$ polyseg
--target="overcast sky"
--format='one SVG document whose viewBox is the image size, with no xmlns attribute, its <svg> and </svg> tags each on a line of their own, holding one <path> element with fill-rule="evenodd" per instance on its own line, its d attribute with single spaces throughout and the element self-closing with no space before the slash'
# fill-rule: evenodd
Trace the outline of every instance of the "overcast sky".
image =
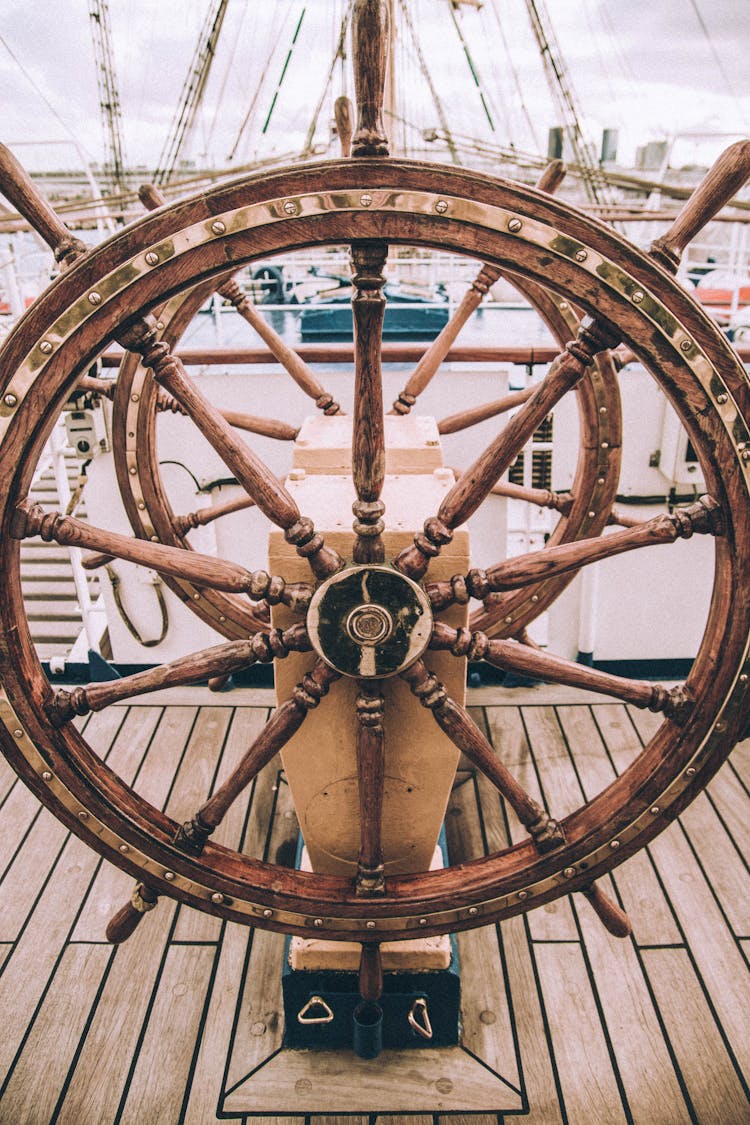
<svg viewBox="0 0 750 1125">
<path fill-rule="evenodd" d="M 547 9 L 585 129 L 598 150 L 602 127 L 619 128 L 621 162 L 632 162 L 637 144 L 687 133 L 750 134 L 750 0 L 547 0 Z M 260 157 L 300 150 L 332 61 L 346 0 L 231 0 L 189 156 L 222 164 L 234 148 L 236 165 Z M 484 0 L 483 9 L 461 8 L 456 18 L 493 123 L 489 123 L 447 0 L 407 0 L 406 7 L 449 123 L 455 134 L 544 153 L 548 127 L 558 122 L 524 0 Z M 50 155 L 49 142 L 75 138 L 91 159 L 101 160 L 104 150 L 88 0 L 0 0 L 0 96 L 3 109 L 0 134 L 32 168 L 77 162 L 72 148 Z M 109 0 L 114 59 L 122 111 L 122 128 L 127 162 L 155 166 L 167 137 L 210 0 Z M 402 16 L 397 61 L 403 136 L 413 143 L 422 130 L 438 126 L 438 113 L 422 74 L 411 31 Z M 710 159 L 731 138 L 700 143 L 682 138 L 674 149 L 674 164 Z M 315 139 L 325 142 L 332 97 L 353 91 L 350 73 L 338 65 Z M 300 30 L 266 132 L 262 133 L 299 18 Z M 250 119 L 243 134 L 239 127 L 250 109 Z"/>
</svg>

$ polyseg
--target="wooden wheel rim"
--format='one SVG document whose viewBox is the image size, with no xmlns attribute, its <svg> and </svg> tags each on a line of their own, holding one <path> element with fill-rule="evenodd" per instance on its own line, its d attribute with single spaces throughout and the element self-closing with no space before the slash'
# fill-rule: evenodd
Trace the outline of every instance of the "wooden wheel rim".
<svg viewBox="0 0 750 1125">
<path fill-rule="evenodd" d="M 747 379 L 736 355 L 708 319 L 668 274 L 610 230 L 538 192 L 478 175 L 408 163 L 361 160 L 356 166 L 337 162 L 234 183 L 146 217 L 104 244 L 56 281 L 22 320 L 3 348 L 0 467 L 6 598 L 2 605 L 0 732 L 8 760 L 54 814 L 106 857 L 169 895 L 216 914 L 270 928 L 347 939 L 389 940 L 486 924 L 582 887 L 639 848 L 670 822 L 715 773 L 741 731 L 747 709 L 749 596 L 744 578 L 749 567 Z M 651 369 L 679 412 L 700 459 L 708 488 L 724 511 L 725 534 L 717 540 L 715 584 L 706 629 L 688 684 L 698 702 L 684 727 L 667 720 L 635 763 L 603 793 L 565 819 L 567 844 L 540 857 L 529 841 L 447 871 L 389 879 L 387 896 L 358 901 L 347 881 L 278 869 L 209 843 L 199 861 L 178 851 L 170 844 L 176 825 L 115 778 L 72 726 L 51 730 L 42 706 L 51 692 L 33 650 L 22 612 L 18 544 L 9 534 L 14 505 L 26 494 L 35 461 L 66 395 L 85 366 L 124 319 L 120 297 L 127 292 L 129 315 L 224 269 L 281 244 L 298 246 L 321 237 L 335 240 L 343 215 L 358 214 L 358 236 L 412 242 L 472 253 L 568 294 L 575 304 L 618 326 L 624 338 Z M 510 217 L 521 219 L 520 234 L 506 229 Z M 145 265 L 145 252 L 159 254 L 159 266 Z M 423 189 L 432 176 L 441 193 Z M 96 305 L 88 299 L 93 290 L 103 299 Z"/>
</svg>

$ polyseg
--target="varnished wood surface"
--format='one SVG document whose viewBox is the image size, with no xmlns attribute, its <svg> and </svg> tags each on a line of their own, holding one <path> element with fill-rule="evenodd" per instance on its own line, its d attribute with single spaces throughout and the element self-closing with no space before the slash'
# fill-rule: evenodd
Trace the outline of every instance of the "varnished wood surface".
<svg viewBox="0 0 750 1125">
<path fill-rule="evenodd" d="M 493 927 L 460 935 L 464 1001 L 462 1059 L 482 1058 L 484 1066 L 465 1072 L 464 1103 L 446 1078 L 438 1089 L 429 1055 L 384 1056 L 372 1064 L 321 1056 L 311 1070 L 305 1052 L 288 1059 L 281 1047 L 280 983 L 283 937 L 244 929 L 161 901 L 126 945 L 115 951 L 103 942 L 105 921 L 130 893 L 131 880 L 99 860 L 47 813 L 2 764 L 0 768 L 0 1011 L 0 1122 L 142 1123 L 293 1120 L 304 1125 L 304 1083 L 330 1090 L 331 1106 L 317 1117 L 344 1125 L 371 1125 L 387 1105 L 395 1117 L 425 1125 L 497 1125 L 517 1118 L 537 1125 L 612 1122 L 743 1125 L 749 1120 L 750 1030 L 750 879 L 744 858 L 749 844 L 750 742 L 740 745 L 705 793 L 665 834 L 602 881 L 603 890 L 626 908 L 634 926 L 632 939 L 612 939 L 581 894 Z M 267 717 L 268 693 L 235 692 L 219 698 L 189 689 L 170 707 L 163 693 L 147 705 L 116 706 L 82 720 L 91 743 L 143 796 L 180 817 L 231 775 Z M 544 797 L 560 816 L 604 788 L 661 718 L 612 703 L 561 688 L 508 691 L 494 688 L 471 692 L 472 715 L 534 798 Z M 297 823 L 275 758 L 216 830 L 221 841 L 282 862 L 291 858 Z M 524 834 L 486 777 L 460 769 L 445 821 L 453 860 L 505 845 Z M 482 1105 L 479 1073 L 503 1075 L 496 1106 Z M 254 1107 L 264 1083 L 276 1092 L 273 1114 Z M 347 1110 L 334 1100 L 349 1081 Z"/>
</svg>

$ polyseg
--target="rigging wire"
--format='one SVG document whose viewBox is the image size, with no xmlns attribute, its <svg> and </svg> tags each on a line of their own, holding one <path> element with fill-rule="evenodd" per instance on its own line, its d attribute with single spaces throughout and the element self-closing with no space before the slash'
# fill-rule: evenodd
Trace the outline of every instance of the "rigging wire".
<svg viewBox="0 0 750 1125">
<path fill-rule="evenodd" d="M 713 56 L 715 63 L 724 81 L 726 86 L 734 101 L 744 125 L 747 126 L 747 118 L 744 112 L 738 95 L 725 69 L 721 55 L 717 50 L 710 33 L 699 9 L 697 0 L 690 0 L 692 8 Z"/>
<path fill-rule="evenodd" d="M 0 42 L 34 90 L 51 112 L 53 116 L 70 136 L 78 147 L 85 152 L 87 157 L 90 161 L 94 159 L 91 153 L 79 139 L 71 127 L 62 117 L 51 103 L 25 67 L 14 53 L 4 37 L 0 34 Z"/>
<path fill-rule="evenodd" d="M 337 62 L 340 58 L 344 62 L 346 55 L 346 37 L 349 20 L 353 9 L 354 0 L 349 0 L 341 21 L 338 41 L 332 62 L 321 95 L 314 112 L 313 117 L 306 138 L 303 152 L 308 153 L 312 150 L 314 136 L 325 99 L 332 82 Z"/>
<path fill-rule="evenodd" d="M 453 5 L 452 0 L 448 0 L 451 17 L 465 55 L 466 59 L 480 98 L 490 128 L 493 133 L 496 131 L 493 119 L 489 109 L 479 77 L 467 44 L 456 15 L 456 11 Z"/>
<path fill-rule="evenodd" d="M 294 33 L 276 88 L 274 92 L 269 110 L 265 121 L 261 130 L 261 134 L 265 135 L 267 131 L 277 102 L 278 96 L 285 78 L 306 12 L 306 8 L 303 7 L 297 24 Z"/>
<path fill-rule="evenodd" d="M 535 147 L 541 151 L 541 146 L 536 129 L 526 104 L 518 70 L 515 64 L 513 55 L 510 48 L 504 25 L 501 19 L 497 6 L 497 0 L 490 0 L 491 9 L 495 18 L 506 55 L 506 61 L 511 72 L 518 99 L 518 103 L 529 130 L 530 135 Z"/>
<path fill-rule="evenodd" d="M 265 82 L 269 71 L 271 61 L 276 51 L 296 0 L 289 0 L 288 6 L 280 22 L 275 38 L 273 25 L 270 32 L 272 41 L 258 84 L 251 100 L 250 105 L 238 131 L 234 144 L 227 158 L 228 163 L 232 161 L 242 140 L 243 135 L 249 124 L 253 120 L 258 101 L 265 86 Z"/>
<path fill-rule="evenodd" d="M 451 157 L 454 164 L 460 165 L 461 161 L 450 129 L 444 107 L 434 84 L 428 67 L 413 23 L 410 16 L 406 0 L 400 0 L 401 11 L 408 29 L 421 71 L 428 86 Z"/>
<path fill-rule="evenodd" d="M 240 20 L 232 39 L 231 52 L 225 70 L 217 98 L 213 116 L 204 139 L 204 147 L 207 147 L 207 140 L 215 136 L 219 119 L 219 115 L 224 99 L 229 78 L 233 67 L 237 49 L 241 39 L 241 32 L 248 10 L 248 5 L 243 5 Z"/>
</svg>

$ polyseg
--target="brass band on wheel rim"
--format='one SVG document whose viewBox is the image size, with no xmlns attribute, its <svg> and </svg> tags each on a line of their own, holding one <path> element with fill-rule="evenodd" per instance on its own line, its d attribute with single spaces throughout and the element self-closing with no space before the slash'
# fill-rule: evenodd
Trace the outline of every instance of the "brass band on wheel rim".
<svg viewBox="0 0 750 1125">
<path fill-rule="evenodd" d="M 746 404 L 750 398 L 746 376 L 736 356 L 707 318 L 671 278 L 617 235 L 560 203 L 487 177 L 440 168 L 440 194 L 423 187 L 437 172 L 419 165 L 362 161 L 280 173 L 214 189 L 198 199 L 148 217 L 116 236 L 52 285 L 13 332 L 3 348 L 4 395 L 15 395 L 16 405 L 0 410 L 0 489 L 6 582 L 2 618 L 0 734 L 8 761 L 59 818 L 108 858 L 159 890 L 216 914 L 275 929 L 343 938 L 398 938 L 480 925 L 585 886 L 652 838 L 710 779 L 742 730 L 747 712 L 749 601 L 744 577 L 750 572 Z M 616 325 L 674 402 L 700 459 L 708 489 L 725 512 L 726 533 L 716 541 L 716 578 L 706 631 L 688 683 L 698 703 L 684 728 L 667 720 L 630 769 L 601 794 L 565 819 L 566 845 L 541 857 L 528 841 L 455 870 L 390 879 L 385 897 L 362 902 L 344 880 L 287 871 L 246 858 L 210 842 L 198 861 L 170 844 L 177 824 L 112 777 L 72 724 L 53 730 L 43 709 L 50 690 L 37 661 L 23 615 L 18 546 L 8 532 L 15 504 L 29 489 L 34 466 L 66 393 L 121 320 L 187 286 L 262 252 L 345 236 L 344 216 L 356 211 L 356 193 L 374 183 L 372 208 L 357 214 L 358 237 L 379 237 L 396 243 L 406 215 L 409 242 L 467 252 L 484 258 L 568 294 L 572 302 Z M 140 265 L 147 247 L 173 248 L 150 273 Z M 240 217 L 256 204 L 271 219 L 246 231 Z M 219 214 L 227 233 L 196 242 L 195 230 L 208 229 Z M 94 277 L 102 304 L 83 308 Z M 308 201 L 326 198 L 336 209 L 312 213 Z M 508 214 L 522 218 L 520 236 L 507 233 Z M 279 206 L 284 199 L 295 199 L 300 209 L 291 217 Z M 437 199 L 449 201 L 448 213 L 432 216 Z M 632 293 L 646 294 L 634 305 Z"/>
</svg>

